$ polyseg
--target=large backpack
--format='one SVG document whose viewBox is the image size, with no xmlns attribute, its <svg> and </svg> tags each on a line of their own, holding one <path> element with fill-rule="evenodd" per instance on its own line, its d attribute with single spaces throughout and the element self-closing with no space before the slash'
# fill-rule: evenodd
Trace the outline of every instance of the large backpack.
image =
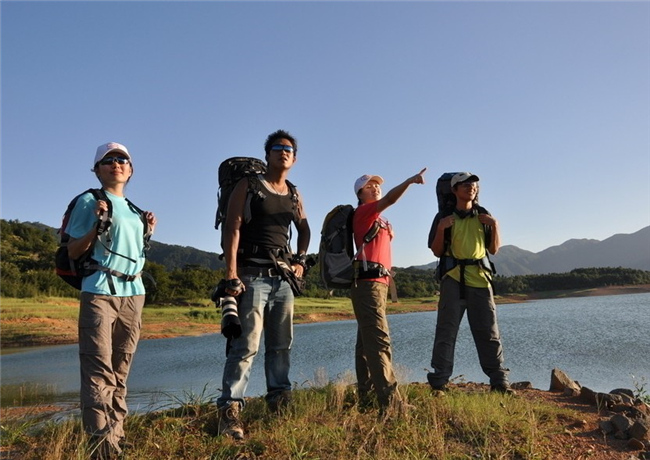
<svg viewBox="0 0 650 460">
<path fill-rule="evenodd" d="M 352 228 L 352 219 L 355 207 L 349 205 L 338 205 L 327 214 L 323 223 L 319 248 L 319 266 L 322 280 L 326 287 L 331 289 L 340 288 L 350 288 L 353 278 L 353 269 L 352 262 L 354 255 L 354 248 Z"/>
<path fill-rule="evenodd" d="M 363 247 L 355 253 L 354 248 L 353 229 L 352 222 L 355 209 L 351 204 L 337 206 L 326 215 L 322 226 L 318 260 L 320 268 L 321 278 L 326 287 L 330 289 L 346 289 L 351 287 L 354 280 L 354 271 L 353 264 L 356 254 L 360 253 L 364 246 L 378 235 L 379 225 L 373 225 L 364 237 Z"/>
<path fill-rule="evenodd" d="M 217 197 L 218 203 L 215 222 L 215 229 L 219 229 L 219 226 L 225 223 L 229 199 L 237 183 L 244 177 L 255 177 L 258 175 L 266 173 L 267 169 L 266 165 L 263 161 L 256 158 L 244 157 L 233 157 L 223 161 L 220 165 L 218 171 L 218 179 L 219 187 Z"/>
<path fill-rule="evenodd" d="M 454 175 L 459 174 L 456 172 L 448 172 L 442 174 L 439 178 L 436 184 L 436 192 L 438 204 L 438 212 L 444 213 L 445 212 L 452 212 L 456 204 L 456 198 L 452 191 L 451 184 L 451 180 Z"/>
<path fill-rule="evenodd" d="M 101 200 L 106 202 L 108 206 L 108 211 L 102 214 L 101 221 L 97 229 L 97 238 L 95 242 L 99 242 L 111 253 L 136 263 L 135 260 L 115 252 L 103 244 L 99 238 L 100 235 L 109 230 L 112 222 L 113 205 L 103 189 L 89 189 L 72 199 L 64 214 L 61 226 L 58 232 L 60 236 L 60 242 L 55 255 L 55 273 L 74 288 L 81 290 L 83 278 L 92 274 L 99 270 L 105 271 L 112 276 L 132 281 L 141 275 L 126 275 L 98 264 L 92 257 L 94 242 L 90 247 L 82 256 L 75 260 L 70 257 L 68 251 L 68 245 L 71 236 L 65 232 L 71 213 L 80 197 L 90 192 L 97 201 Z M 139 215 L 143 223 L 144 229 L 143 235 L 145 251 L 149 249 L 149 240 L 151 236 L 148 223 L 142 210 L 133 204 L 130 200 L 126 199 L 129 207 Z M 115 292 L 112 280 L 109 276 L 109 285 L 114 296 Z"/>
<path fill-rule="evenodd" d="M 218 175 L 219 187 L 217 197 L 217 209 L 215 221 L 215 229 L 217 229 L 226 222 L 228 205 L 232 192 L 239 181 L 244 178 L 248 178 L 249 187 L 247 193 L 244 215 L 244 220 L 247 224 L 251 218 L 251 214 L 250 205 L 253 198 L 264 199 L 266 196 L 257 177 L 267 172 L 267 164 L 260 159 L 248 157 L 233 157 L 223 161 L 220 165 L 218 171 Z M 294 184 L 287 180 L 286 183 L 290 191 L 293 205 L 294 221 L 298 222 L 299 217 L 298 204 L 298 197 L 296 188 Z M 223 230 L 221 241 L 223 247 Z"/>
<path fill-rule="evenodd" d="M 458 172 L 448 172 L 442 174 L 439 178 L 436 185 L 436 192 L 438 204 L 438 210 L 440 218 L 448 216 L 454 212 L 456 205 L 456 198 L 452 191 L 451 180 Z M 438 263 L 436 271 L 436 278 L 442 281 L 444 274 L 459 262 L 452 257 L 448 256 L 442 256 Z M 489 258 L 489 254 L 486 249 L 486 257 L 477 262 L 493 276 L 496 274 L 496 268 Z M 451 229 L 449 228 L 444 231 L 444 252 L 446 253 L 451 243 Z M 491 231 L 490 227 L 484 225 L 485 244 L 487 248 L 491 239 Z M 475 204 L 472 212 L 479 214 L 488 214 L 488 211 L 483 207 Z M 429 246 L 432 240 L 432 235 L 430 234 Z M 464 285 L 464 281 L 460 284 Z"/>
</svg>

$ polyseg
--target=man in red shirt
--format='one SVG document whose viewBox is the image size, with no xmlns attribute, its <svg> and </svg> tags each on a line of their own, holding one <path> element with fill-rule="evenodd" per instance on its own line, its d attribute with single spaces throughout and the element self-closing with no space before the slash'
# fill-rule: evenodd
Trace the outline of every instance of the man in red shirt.
<svg viewBox="0 0 650 460">
<path fill-rule="evenodd" d="M 390 280 L 392 227 L 381 214 L 385 209 L 397 202 L 411 184 L 423 184 L 426 167 L 417 174 L 409 178 L 389 191 L 386 195 L 382 196 L 381 184 L 385 181 L 379 176 L 365 175 L 356 180 L 354 189 L 360 203 L 353 216 L 353 231 L 356 246 L 359 250 L 354 262 L 355 280 L 351 289 L 351 298 L 358 325 L 355 361 L 360 404 L 366 403 L 370 391 L 374 388 L 381 411 L 384 412 L 390 405 L 392 400 L 400 400 L 392 365 L 390 335 L 386 315 L 386 303 Z M 378 234 L 368 243 L 364 244 L 364 237 L 368 235 L 371 229 Z"/>
</svg>

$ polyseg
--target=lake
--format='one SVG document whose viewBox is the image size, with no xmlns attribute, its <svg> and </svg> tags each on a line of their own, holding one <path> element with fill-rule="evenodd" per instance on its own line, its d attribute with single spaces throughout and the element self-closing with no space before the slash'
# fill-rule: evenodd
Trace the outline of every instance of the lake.
<svg viewBox="0 0 650 460">
<path fill-rule="evenodd" d="M 506 367 L 511 369 L 510 382 L 530 381 L 535 388 L 548 390 L 552 368 L 560 368 L 582 384 L 596 391 L 606 392 L 621 387 L 634 389 L 634 383 L 650 382 L 650 293 L 546 300 L 498 306 L 498 318 L 503 342 Z M 205 399 L 218 396 L 225 356 L 225 340 L 219 333 L 196 337 L 186 337 L 140 341 L 128 383 L 129 391 L 128 400 L 131 410 L 142 411 L 175 405 L 193 395 L 201 395 Z M 36 388 L 36 393 L 61 404 L 77 404 L 79 388 L 78 345 L 37 348 L 0 356 L 3 406 L 10 405 L 18 392 Z M 354 382 L 354 346 L 356 335 L 356 321 L 295 325 L 291 378 L 297 388 L 322 385 L 329 381 Z M 436 316 L 436 312 L 389 315 L 396 372 L 401 383 L 425 382 L 430 363 Z M 488 382 L 487 377 L 482 373 L 466 319 L 464 318 L 457 342 L 454 374 L 458 381 Z M 254 396 L 264 394 L 263 346 L 254 363 L 247 395 Z"/>
</svg>

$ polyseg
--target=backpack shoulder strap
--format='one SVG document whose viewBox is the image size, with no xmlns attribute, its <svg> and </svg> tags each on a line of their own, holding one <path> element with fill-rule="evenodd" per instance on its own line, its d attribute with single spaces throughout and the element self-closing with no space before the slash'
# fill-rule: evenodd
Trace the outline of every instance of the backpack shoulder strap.
<svg viewBox="0 0 650 460">
<path fill-rule="evenodd" d="M 444 235 L 443 240 L 444 244 L 443 249 L 443 254 L 446 254 L 451 245 L 451 228 L 446 228 L 444 231 Z M 440 214 L 440 218 L 438 224 L 442 218 L 446 217 L 453 214 L 454 210 L 449 208 L 445 208 Z"/>
<path fill-rule="evenodd" d="M 95 200 L 100 201 L 105 201 L 108 206 L 108 215 L 110 219 L 112 216 L 113 209 L 111 200 L 108 197 L 104 189 L 101 188 L 97 189 L 92 189 L 92 188 L 83 193 L 91 193 L 95 199 Z"/>
<path fill-rule="evenodd" d="M 247 180 L 248 185 L 246 195 L 244 210 L 244 222 L 248 223 L 252 218 L 251 203 L 254 198 L 264 199 L 267 197 L 262 190 L 261 182 L 257 174 L 252 174 L 240 179 L 243 180 Z"/>
<path fill-rule="evenodd" d="M 492 237 L 492 230 L 490 226 L 483 224 L 485 238 L 486 254 Z M 487 209 L 475 203 L 474 207 L 477 211 L 478 214 L 490 214 Z"/>
<path fill-rule="evenodd" d="M 149 241 L 152 235 L 152 233 L 144 211 L 137 206 L 131 201 L 125 197 L 126 202 L 133 211 L 138 214 L 143 224 L 143 237 L 145 245 L 144 246 L 146 252 L 150 248 Z"/>
<path fill-rule="evenodd" d="M 293 213 L 294 217 L 294 221 L 297 225 L 300 220 L 300 214 L 301 216 L 300 208 L 300 204 L 297 189 L 295 185 L 291 182 L 289 180 L 285 180 L 290 192 L 291 196 Z"/>
</svg>

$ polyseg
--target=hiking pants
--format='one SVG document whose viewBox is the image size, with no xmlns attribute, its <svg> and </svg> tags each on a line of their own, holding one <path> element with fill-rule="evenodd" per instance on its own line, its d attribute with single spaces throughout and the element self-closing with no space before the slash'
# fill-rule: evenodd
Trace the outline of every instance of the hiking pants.
<svg viewBox="0 0 650 460">
<path fill-rule="evenodd" d="M 124 437 L 123 422 L 128 412 L 126 401 L 127 388 L 126 383 L 132 361 L 140 335 L 142 310 L 145 299 L 144 295 L 120 297 L 93 294 L 82 291 L 79 318 L 79 347 L 81 374 L 81 398 L 82 422 L 86 433 L 98 438 L 104 438 L 120 451 L 117 442 Z"/>
<path fill-rule="evenodd" d="M 489 377 L 491 385 L 508 384 L 508 369 L 503 368 L 503 351 L 497 323 L 496 310 L 491 287 L 485 288 L 476 288 L 465 286 L 465 300 L 460 300 L 460 283 L 448 276 L 442 280 L 440 299 L 438 307 L 435 335 L 431 364 L 434 370 L 428 381 L 441 385 L 448 383 L 453 371 L 455 346 L 460 324 L 466 309 L 470 327 L 478 354 L 480 364 L 484 373 Z"/>
<path fill-rule="evenodd" d="M 292 388 L 289 378 L 290 360 L 290 353 L 293 337 L 293 318 L 294 296 L 289 284 L 278 276 L 261 277 L 244 275 L 240 277 L 246 289 L 241 295 L 238 305 L 238 313 L 242 329 L 241 336 L 232 339 L 231 346 L 227 356 L 222 379 L 222 394 L 217 400 L 218 407 L 223 407 L 235 401 L 245 404 L 244 395 L 247 387 L 254 358 L 258 352 L 263 332 L 265 341 L 265 372 L 267 388 L 267 399 L 272 399 L 276 396 Z"/>
<path fill-rule="evenodd" d="M 389 286 L 379 282 L 358 280 L 351 288 L 351 299 L 358 326 L 355 354 L 355 364 L 359 393 L 362 394 L 367 393 L 374 387 L 380 406 L 387 407 L 391 398 L 396 392 L 397 384 L 392 365 L 392 354 L 388 323 L 386 317 L 386 303 Z"/>
</svg>

